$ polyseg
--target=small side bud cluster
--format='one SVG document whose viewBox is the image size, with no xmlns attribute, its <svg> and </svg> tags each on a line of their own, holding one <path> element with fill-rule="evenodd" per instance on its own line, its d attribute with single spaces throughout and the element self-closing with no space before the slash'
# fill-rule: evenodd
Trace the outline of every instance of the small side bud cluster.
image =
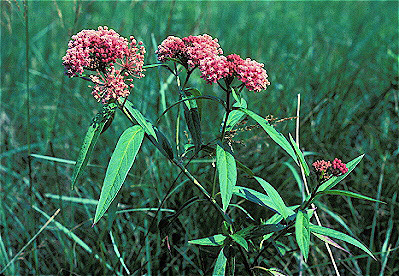
<svg viewBox="0 0 399 276">
<path fill-rule="evenodd" d="M 161 43 L 156 52 L 159 61 L 164 62 L 170 59 L 175 59 L 187 68 L 193 68 L 198 67 L 201 73 L 201 77 L 209 84 L 217 83 L 220 79 L 225 79 L 229 84 L 235 77 L 245 85 L 248 90 L 258 92 L 266 88 L 270 83 L 267 78 L 268 77 L 264 65 L 248 58 L 243 60 L 238 54 L 232 54 L 225 57 L 217 39 L 213 39 L 210 35 L 205 34 L 203 35 L 186 37 L 181 39 L 177 37 L 170 36 Z"/>
<path fill-rule="evenodd" d="M 92 81 L 95 86 L 90 86 L 94 97 L 103 103 L 107 103 L 111 100 L 115 100 L 121 97 L 127 97 L 130 92 L 127 88 L 133 88 L 132 77 L 139 78 L 144 77 L 143 69 L 145 49 L 141 42 L 137 43 L 133 36 L 130 37 L 130 41 L 122 37 L 115 31 L 105 26 L 101 26 L 96 30 L 83 30 L 72 37 L 68 44 L 68 49 L 65 56 L 62 58 L 65 69 L 65 73 L 70 77 L 80 77 L 86 70 L 96 72 L 95 76 L 90 74 L 88 79 Z"/>
<path fill-rule="evenodd" d="M 345 163 L 343 163 L 340 159 L 336 158 L 332 161 L 333 162 L 323 160 L 319 160 L 315 161 L 312 165 L 314 169 L 320 180 L 327 180 L 331 178 L 331 176 L 338 176 L 344 174 L 348 172 L 348 168 L 347 168 Z"/>
</svg>

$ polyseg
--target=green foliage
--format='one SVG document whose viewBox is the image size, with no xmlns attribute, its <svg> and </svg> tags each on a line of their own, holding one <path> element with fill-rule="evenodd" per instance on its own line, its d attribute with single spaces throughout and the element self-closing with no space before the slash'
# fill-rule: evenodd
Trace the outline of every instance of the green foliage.
<svg viewBox="0 0 399 276">
<path fill-rule="evenodd" d="M 2 36 L 0 49 L 2 59 L 0 124 L 1 140 L 0 191 L 1 251 L 10 261 L 49 218 L 30 207 L 37 205 L 47 214 L 60 207 L 62 211 L 26 250 L 24 255 L 7 268 L 6 275 L 44 274 L 109 274 L 124 275 L 124 263 L 132 274 L 211 274 L 220 247 L 208 247 L 203 251 L 187 244 L 187 237 L 206 237 L 219 232 L 218 214 L 205 200 L 179 215 L 182 227 L 173 229 L 170 238 L 170 253 L 151 224 L 152 218 L 161 219 L 165 212 L 172 212 L 195 193 L 184 176 L 176 180 L 178 173 L 150 143 L 144 143 L 136 162 L 126 177 L 111 235 L 107 232 L 106 221 L 101 219 L 96 227 L 90 227 L 101 182 L 117 136 L 132 124 L 118 111 L 111 126 L 99 138 L 90 158 L 90 164 L 78 178 L 80 184 L 70 191 L 73 167 L 90 120 L 101 107 L 92 97 L 86 81 L 64 77 L 60 59 L 67 48 L 66 42 L 78 31 L 106 24 L 126 37 L 132 34 L 146 46 L 146 78 L 134 81 L 135 86 L 129 98 L 140 112 L 152 121 L 180 98 L 169 72 L 158 66 L 154 52 L 158 44 L 169 35 L 183 36 L 206 33 L 218 38 L 226 54 L 235 53 L 264 63 L 272 86 L 258 94 L 241 90 L 238 95 L 248 103 L 246 107 L 265 117 L 270 114 L 279 118 L 295 116 L 296 94 L 301 93 L 301 148 L 316 153 L 305 157 L 309 164 L 318 159 L 340 158 L 345 162 L 364 152 L 368 153 L 352 173 L 340 182 L 339 189 L 355 191 L 389 204 L 382 205 L 340 196 L 321 197 L 317 211 L 330 227 L 336 229 L 345 228 L 347 233 L 361 241 L 367 241 L 376 255 L 381 256 L 382 263 L 371 261 L 368 269 L 365 255 L 344 258 L 340 249 L 332 248 L 339 270 L 360 275 L 397 275 L 398 255 L 392 246 L 396 243 L 398 218 L 397 205 L 391 198 L 397 190 L 398 168 L 397 80 L 398 62 L 398 5 L 396 1 L 271 2 L 259 1 L 237 2 L 181 2 L 67 1 L 27 1 L 29 19 L 28 32 L 29 41 L 25 41 L 24 5 L 17 1 L 2 1 Z M 272 183 L 287 204 L 297 204 L 301 198 L 291 172 L 282 162 L 293 162 L 261 131 L 254 129 L 250 131 L 238 131 L 231 141 L 239 173 L 237 181 L 240 186 L 230 204 L 239 203 L 257 221 L 269 221 L 272 217 L 281 228 L 285 223 L 268 196 L 244 174 L 257 175 Z M 183 131 L 175 132 L 170 126 L 177 125 L 184 131 L 182 120 L 174 120 L 183 113 L 175 107 L 168 114 L 148 137 L 156 142 L 162 137 L 171 137 L 158 144 L 162 154 L 171 158 L 185 147 L 185 137 Z M 210 142 L 219 128 L 225 111 L 220 103 L 202 99 L 201 129 L 203 144 Z M 299 256 L 288 232 L 281 240 L 291 246 L 284 258 L 293 258 L 291 263 L 278 256 L 261 255 L 259 262 L 270 273 L 270 267 L 285 268 L 281 273 L 276 269 L 274 275 L 298 275 Z M 312 253 L 301 271 L 305 275 L 334 274 L 331 262 L 320 241 L 314 238 L 311 249 Z M 187 168 L 209 189 L 211 182 L 213 155 L 204 154 L 194 158 Z M 222 95 L 216 84 L 208 85 L 202 79 L 189 84 L 210 97 Z M 252 224 L 238 208 L 230 208 L 229 213 L 240 230 Z M 275 123 L 275 128 L 284 135 L 294 132 L 295 124 L 288 120 Z M 246 271 L 237 253 L 236 275 L 244 275 Z M 171 191 L 160 214 L 155 213 L 170 187 Z M 252 122 L 243 120 L 237 128 L 244 129 Z M 160 99 L 158 92 L 162 86 L 166 97 Z M 264 235 L 276 238 L 280 230 Z M 34 182 L 30 185 L 28 176 L 31 169 Z M 233 109 L 228 120 L 235 113 L 240 116 L 241 111 Z M 314 187 L 312 171 L 309 178 L 310 187 Z M 35 155 L 27 156 L 28 144 Z M 254 243 L 249 250 L 257 250 L 258 244 Z M 30 107 L 30 119 L 25 112 Z M 254 202 L 272 210 L 258 207 Z M 262 244 L 268 246 L 271 238 Z M 26 48 L 29 55 L 25 63 Z M 26 163 L 31 158 L 31 168 Z"/>
<path fill-rule="evenodd" d="M 93 224 L 96 224 L 104 214 L 118 193 L 134 161 L 139 150 L 144 137 L 144 132 L 141 126 L 136 125 L 125 130 L 119 139 L 111 158 L 108 166 L 96 211 Z"/>
<path fill-rule="evenodd" d="M 221 196 L 222 200 L 223 210 L 226 211 L 230 202 L 236 183 L 237 179 L 237 174 L 236 163 L 234 158 L 232 154 L 221 146 L 217 144 L 216 151 L 216 163 L 218 171 L 219 180 Z"/>
<path fill-rule="evenodd" d="M 104 105 L 102 109 L 95 117 L 87 132 L 80 150 L 77 161 L 73 171 L 71 188 L 73 189 L 77 180 L 82 173 L 84 168 L 85 168 L 91 155 L 98 138 L 103 129 L 105 125 L 110 119 L 115 112 L 117 105 L 113 103 Z"/>
<path fill-rule="evenodd" d="M 299 210 L 297 213 L 295 223 L 295 230 L 296 240 L 306 262 L 308 257 L 309 252 L 310 240 L 310 229 L 309 224 L 310 226 L 309 217 L 306 211 Z"/>
</svg>

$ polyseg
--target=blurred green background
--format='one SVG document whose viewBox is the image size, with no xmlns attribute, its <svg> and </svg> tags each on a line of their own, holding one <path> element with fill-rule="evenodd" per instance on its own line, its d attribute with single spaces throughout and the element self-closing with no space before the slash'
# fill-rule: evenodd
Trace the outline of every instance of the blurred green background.
<svg viewBox="0 0 399 276">
<path fill-rule="evenodd" d="M 187 240 L 208 236 L 221 232 L 221 219 L 206 202 L 195 203 L 185 210 L 170 230 L 171 254 L 167 249 L 155 227 L 148 229 L 155 212 L 137 208 L 156 208 L 179 173 L 146 141 L 120 193 L 120 209 L 137 209 L 129 212 L 118 214 L 110 232 L 105 218 L 95 227 L 91 227 L 96 205 L 91 200 L 98 200 L 107 164 L 120 134 L 130 124 L 119 112 L 110 128 L 100 137 L 90 163 L 75 190 L 69 189 L 73 166 L 64 162 L 52 162 L 36 156 L 31 159 L 32 187 L 29 180 L 28 152 L 43 155 L 74 161 L 91 119 L 102 106 L 92 98 L 86 80 L 65 78 L 61 59 L 71 36 L 81 30 L 107 25 L 126 37 L 133 35 L 144 43 L 147 50 L 146 64 L 156 63 L 155 47 L 170 34 L 181 37 L 206 33 L 218 38 L 225 54 L 235 53 L 264 63 L 272 86 L 260 93 L 244 92 L 250 109 L 262 115 L 282 118 L 296 116 L 297 94 L 301 93 L 301 148 L 308 152 L 308 165 L 318 159 L 332 159 L 337 157 L 347 162 L 365 152 L 365 158 L 354 171 L 339 187 L 386 201 L 386 205 L 339 197 L 325 197 L 318 207 L 323 225 L 353 235 L 376 252 L 378 261 L 372 261 L 354 247 L 348 247 L 354 256 L 332 248 L 342 275 L 397 275 L 399 270 L 398 205 L 396 201 L 399 179 L 398 8 L 397 1 L 308 2 L 152 1 L 28 1 L 28 39 L 27 43 L 23 1 L 1 1 L 1 99 L 0 122 L 1 134 L 0 201 L 0 266 L 4 267 L 39 230 L 56 209 L 62 209 L 55 219 L 59 224 L 50 223 L 8 268 L 5 275 L 48 274 L 70 275 L 103 274 L 126 274 L 128 270 L 137 274 L 194 275 L 210 274 L 217 252 L 217 248 L 200 248 L 188 245 Z M 295 176 L 286 163 L 290 158 L 261 131 L 257 130 L 238 134 L 234 145 L 237 159 L 270 182 L 282 195 L 288 205 L 298 204 L 302 199 Z M 178 99 L 175 81 L 167 83 L 170 73 L 162 69 L 147 69 L 145 78 L 135 81 L 135 87 L 129 98 L 153 122 L 164 109 L 159 90 L 166 82 L 166 106 Z M 273 247 L 265 252 L 261 265 L 265 267 L 278 267 L 289 275 L 297 275 L 300 268 L 298 251 L 291 239 L 284 242 L 293 250 L 281 258 Z M 333 272 L 326 250 L 321 242 L 314 240 L 308 263 L 303 265 L 305 275 L 326 275 Z M 204 101 L 203 128 L 205 141 L 211 140 L 217 133 L 223 114 L 214 103 Z M 163 207 L 175 210 L 188 199 L 199 194 L 184 178 L 178 178 L 176 188 Z M 214 169 L 210 163 L 193 163 L 189 168 L 210 191 Z M 173 142 L 177 109 L 173 109 L 169 116 L 161 120 L 160 127 Z M 207 94 L 222 96 L 221 91 L 198 78 L 193 78 L 190 84 Z M 249 203 L 242 204 L 257 221 L 270 217 L 272 212 Z M 295 120 L 277 123 L 277 129 L 287 136 L 295 133 Z M 239 209 L 232 209 L 232 217 L 240 217 L 238 225 L 250 222 Z M 243 177 L 240 173 L 238 184 L 258 189 L 253 180 Z M 239 257 L 237 266 L 238 276 L 243 268 Z M 171 213 L 166 209 L 157 220 Z M 26 48 L 29 52 L 27 77 Z"/>
</svg>

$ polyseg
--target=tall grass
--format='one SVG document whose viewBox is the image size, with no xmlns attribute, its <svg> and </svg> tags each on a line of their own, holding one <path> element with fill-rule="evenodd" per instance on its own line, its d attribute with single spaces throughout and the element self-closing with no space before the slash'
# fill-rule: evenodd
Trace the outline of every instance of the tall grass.
<svg viewBox="0 0 399 276">
<path fill-rule="evenodd" d="M 92 201 L 98 199 L 105 170 L 118 137 L 129 123 L 117 114 L 113 124 L 100 138 L 85 174 L 74 191 L 69 190 L 73 166 L 68 162 L 56 162 L 39 157 L 45 155 L 73 161 L 92 117 L 101 106 L 93 100 L 84 80 L 64 78 L 61 62 L 71 35 L 82 29 L 93 29 L 100 25 L 107 25 L 127 37 L 131 34 L 144 42 L 147 50 L 146 64 L 156 63 L 154 48 L 168 35 L 183 36 L 206 33 L 218 38 L 226 54 L 235 53 L 264 62 L 272 85 L 261 93 L 245 93 L 252 109 L 265 116 L 269 114 L 279 118 L 296 116 L 296 94 L 301 93 L 301 148 L 309 152 L 308 161 L 338 156 L 345 162 L 365 152 L 366 157 L 344 184 L 348 190 L 361 192 L 389 203 L 382 205 L 346 198 L 327 199 L 319 207 L 322 224 L 346 231 L 347 226 L 378 255 L 379 262 L 370 261 L 353 248 L 354 257 L 332 248 L 339 268 L 345 275 L 394 275 L 398 273 L 398 204 L 396 200 L 399 177 L 398 12 L 398 2 L 224 2 L 200 1 L 176 2 L 28 1 L 29 25 L 25 23 L 23 5 L 21 1 L 1 1 L 1 117 L 0 264 L 3 268 L 32 238 L 59 207 L 61 213 L 34 239 L 36 246 L 29 245 L 5 271 L 6 275 L 45 274 L 124 274 L 128 272 L 177 275 L 208 274 L 218 253 L 212 249 L 189 246 L 187 240 L 214 234 L 220 230 L 211 207 L 198 202 L 182 213 L 172 230 L 170 254 L 155 227 L 149 228 L 155 211 L 147 208 L 157 207 L 178 174 L 150 145 L 145 143 L 121 191 L 119 209 L 134 209 L 118 215 L 112 227 L 108 228 L 106 218 L 91 229 L 95 206 Z M 237 137 L 238 160 L 246 164 L 260 176 L 265 175 L 290 204 L 302 197 L 289 167 L 283 164 L 288 158 L 258 130 L 240 133 Z M 154 122 L 159 114 L 179 97 L 172 85 L 165 85 L 169 76 L 167 70 L 148 69 L 145 78 L 137 81 L 130 99 Z M 333 272 L 329 257 L 323 252 L 321 243 L 315 242 L 308 263 L 303 267 L 310 276 Z M 263 265 L 281 267 L 289 276 L 298 273 L 299 253 L 294 251 L 283 258 L 289 262 L 283 262 L 271 249 L 264 256 Z M 197 193 L 189 188 L 182 176 L 163 208 L 175 210 Z M 223 117 L 211 103 L 204 102 L 206 115 L 214 117 L 215 121 L 203 122 L 205 139 L 209 139 Z M 195 162 L 190 167 L 211 190 L 211 180 L 206 179 L 212 164 Z M 159 127 L 173 139 L 175 134 L 168 131 L 169 124 L 176 124 L 177 107 L 161 121 Z M 295 121 L 286 121 L 276 126 L 283 133 L 295 133 Z M 248 203 L 245 207 L 255 219 L 266 218 L 269 214 L 260 212 Z M 210 94 L 219 92 L 199 81 L 190 84 Z M 29 149 L 40 156 L 32 157 L 31 183 L 29 179 Z M 253 181 L 240 176 L 238 182 L 251 187 Z M 166 97 L 162 100 L 159 92 L 162 86 Z M 160 213 L 158 220 L 167 215 L 166 211 Z M 23 38 L 28 26 L 28 39 Z"/>
</svg>

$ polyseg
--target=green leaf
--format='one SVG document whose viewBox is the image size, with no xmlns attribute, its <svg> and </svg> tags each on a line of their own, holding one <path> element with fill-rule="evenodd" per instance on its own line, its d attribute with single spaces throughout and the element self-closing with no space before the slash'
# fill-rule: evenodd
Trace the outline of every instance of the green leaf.
<svg viewBox="0 0 399 276">
<path fill-rule="evenodd" d="M 127 99 L 124 106 L 132 116 L 137 122 L 144 130 L 147 134 L 151 136 L 158 142 L 156 133 L 152 123 L 146 119 L 142 113 L 136 108 L 134 107 L 133 103 L 128 100 Z"/>
<path fill-rule="evenodd" d="M 304 257 L 305 262 L 306 262 L 308 257 L 309 251 L 310 240 L 309 219 L 307 212 L 300 210 L 299 210 L 296 217 L 295 226 L 296 241 Z"/>
<path fill-rule="evenodd" d="M 371 251 L 364 245 L 360 242 L 354 238 L 341 232 L 328 228 L 316 225 L 310 224 L 309 228 L 310 228 L 311 233 L 312 232 L 330 237 L 344 241 L 353 245 L 361 249 L 371 256 L 372 258 L 376 260 Z"/>
<path fill-rule="evenodd" d="M 318 188 L 317 192 L 328 190 L 334 187 L 335 186 L 349 174 L 357 165 L 362 159 L 364 156 L 364 154 L 360 156 L 347 163 L 346 165 L 348 169 L 348 172 L 340 176 L 336 177 L 334 176 L 332 177 L 324 183 Z"/>
<path fill-rule="evenodd" d="M 237 123 L 241 121 L 241 119 L 246 115 L 242 111 L 235 109 L 231 111 L 228 118 L 226 126 L 226 131 L 231 131 Z M 238 108 L 247 108 L 247 102 L 242 97 L 241 99 L 237 98 L 237 102 L 233 104 L 233 107 Z M 221 125 L 222 126 L 223 126 L 226 115 L 224 115 L 223 121 Z"/>
<path fill-rule="evenodd" d="M 262 224 L 260 225 L 252 225 L 240 230 L 234 234 L 239 235 L 246 239 L 251 239 L 266 235 L 272 233 L 277 232 L 285 228 L 286 227 L 280 224 Z"/>
<path fill-rule="evenodd" d="M 267 120 L 255 113 L 247 109 L 243 108 L 241 108 L 237 109 L 243 112 L 248 115 L 258 123 L 260 124 L 265 131 L 270 137 L 272 139 L 291 156 L 298 165 L 298 161 L 295 152 L 290 144 L 286 138 L 280 133 L 271 125 L 267 122 Z"/>
<path fill-rule="evenodd" d="M 322 195 L 326 194 L 333 195 L 339 195 L 351 197 L 361 199 L 377 202 L 381 203 L 386 204 L 385 202 L 368 197 L 360 194 L 348 191 L 342 190 L 326 190 L 328 191 L 323 191 L 318 193 L 318 195 Z"/>
<path fill-rule="evenodd" d="M 249 250 L 248 243 L 243 236 L 242 236 L 238 234 L 233 234 L 229 235 L 231 238 L 241 246 L 248 252 Z"/>
<path fill-rule="evenodd" d="M 253 170 L 250 169 L 239 161 L 237 159 L 236 161 L 237 167 L 244 171 L 244 172 L 248 174 L 248 176 L 253 177 L 256 175 L 251 171 Z"/>
<path fill-rule="evenodd" d="M 188 243 L 193 244 L 205 246 L 218 246 L 223 245 L 224 241 L 226 238 L 227 237 L 221 234 L 217 234 L 209 237 L 188 241 Z"/>
<path fill-rule="evenodd" d="M 246 187 L 236 186 L 233 191 L 233 194 L 237 195 L 257 204 L 268 208 L 274 211 L 275 212 L 277 212 L 277 209 L 274 203 L 270 197 L 264 194 Z"/>
<path fill-rule="evenodd" d="M 189 109 L 185 104 L 184 107 L 184 115 L 188 128 L 189 131 L 193 140 L 194 145 L 197 152 L 201 148 L 202 142 L 201 128 L 200 119 L 199 115 L 198 108 L 191 108 Z"/>
<path fill-rule="evenodd" d="M 285 219 L 292 214 L 292 210 L 288 209 L 283 200 L 279 194 L 274 188 L 274 187 L 267 182 L 261 178 L 256 176 L 253 178 L 255 178 L 266 192 L 270 198 L 273 202 L 277 210 L 276 211 L 281 214 L 284 218 Z"/>
<path fill-rule="evenodd" d="M 226 267 L 227 259 L 224 253 L 224 247 L 223 247 L 220 252 L 216 261 L 212 275 L 215 276 L 220 276 L 225 275 L 226 269 Z"/>
<path fill-rule="evenodd" d="M 135 125 L 125 130 L 121 136 L 111 157 L 106 173 L 101 193 L 94 220 L 94 224 L 96 224 L 106 211 L 116 196 L 122 185 L 134 161 L 141 144 L 144 137 L 144 132 L 142 127 Z"/>
<path fill-rule="evenodd" d="M 342 247 L 337 243 L 328 237 L 323 235 L 319 234 L 313 232 L 312 234 L 314 235 L 324 242 L 325 242 L 333 246 L 346 252 L 350 254 L 350 252 L 349 251 Z"/>
<path fill-rule="evenodd" d="M 72 178 L 71 189 L 73 189 L 78 179 L 81 175 L 88 162 L 97 141 L 99 136 L 101 133 L 106 123 L 112 116 L 115 112 L 117 106 L 114 102 L 103 106 L 102 110 L 93 118 L 93 121 L 89 127 L 78 155 L 78 158 L 75 165 Z"/>
<path fill-rule="evenodd" d="M 291 143 L 292 144 L 294 149 L 296 153 L 299 158 L 300 163 L 307 177 L 308 175 L 309 177 L 310 172 L 309 168 L 304 158 L 304 156 L 302 152 L 299 148 L 297 144 L 292 137 L 290 133 L 289 136 Z"/>
<path fill-rule="evenodd" d="M 233 155 L 218 144 L 216 150 L 216 162 L 219 178 L 220 189 L 223 207 L 223 211 L 226 211 L 231 199 L 235 185 L 236 185 L 237 175 L 236 163 Z"/>
<path fill-rule="evenodd" d="M 202 96 L 202 92 L 197 89 L 193 88 L 188 88 L 186 89 L 185 90 L 187 95 L 190 96 L 198 97 Z M 196 98 L 195 101 L 198 108 L 198 110 L 200 118 L 201 118 L 202 111 L 203 105 L 201 100 L 200 99 L 202 98 Z"/>
</svg>

